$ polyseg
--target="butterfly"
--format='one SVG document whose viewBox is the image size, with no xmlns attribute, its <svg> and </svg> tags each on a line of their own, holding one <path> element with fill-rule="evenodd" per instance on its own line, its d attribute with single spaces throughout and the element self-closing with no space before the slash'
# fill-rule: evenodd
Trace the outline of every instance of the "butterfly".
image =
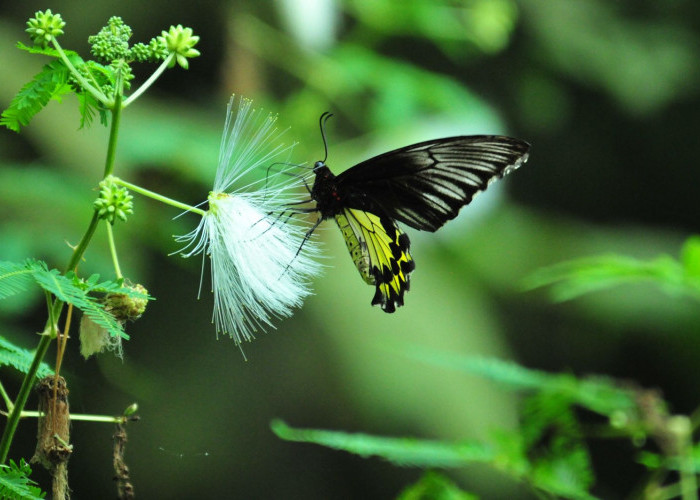
<svg viewBox="0 0 700 500">
<path fill-rule="evenodd" d="M 326 164 L 328 153 L 324 129 L 325 121 L 332 115 L 327 112 L 321 115 L 320 123 L 326 154 L 325 159 L 314 164 L 313 171 L 315 178 L 309 194 L 317 206 L 305 212 L 319 212 L 319 218 L 306 235 L 307 240 L 322 221 L 333 218 L 339 226 L 355 266 L 366 283 L 377 287 L 371 305 L 380 305 L 383 311 L 391 313 L 404 304 L 404 293 L 409 290 L 410 276 L 416 266 L 410 252 L 410 239 L 399 227 L 397 221 L 415 229 L 434 232 L 456 216 L 461 208 L 493 182 L 518 168 L 527 161 L 530 146 L 527 142 L 506 136 L 492 135 L 458 136 L 425 141 L 387 152 L 359 163 L 336 176 Z"/>
</svg>

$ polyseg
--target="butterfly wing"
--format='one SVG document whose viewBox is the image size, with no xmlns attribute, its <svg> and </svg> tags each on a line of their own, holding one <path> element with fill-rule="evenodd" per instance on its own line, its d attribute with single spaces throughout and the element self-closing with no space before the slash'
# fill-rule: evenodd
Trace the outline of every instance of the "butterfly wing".
<svg viewBox="0 0 700 500">
<path fill-rule="evenodd" d="M 392 220 L 360 209 L 345 208 L 334 216 L 342 233 L 351 256 L 360 274 L 367 283 L 377 287 L 371 305 L 380 305 L 385 312 L 394 312 L 396 308 L 402 305 L 404 292 L 409 289 L 409 277 L 415 266 L 409 251 L 410 243 L 407 235 L 400 230 Z"/>
<path fill-rule="evenodd" d="M 467 204 L 491 183 L 521 166 L 527 159 L 530 146 L 527 142 L 504 136 L 477 135 L 446 138 L 423 142 L 385 153 L 362 162 L 337 176 L 337 188 L 343 195 L 348 207 L 368 210 L 402 222 L 418 230 L 435 231 L 448 221 L 456 217 L 461 207 Z"/>
</svg>

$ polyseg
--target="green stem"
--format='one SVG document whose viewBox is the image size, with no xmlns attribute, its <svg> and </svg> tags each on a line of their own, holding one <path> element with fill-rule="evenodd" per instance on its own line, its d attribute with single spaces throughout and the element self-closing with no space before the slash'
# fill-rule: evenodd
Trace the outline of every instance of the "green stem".
<svg viewBox="0 0 700 500">
<path fill-rule="evenodd" d="M 150 87 L 165 70 L 172 60 L 177 54 L 173 52 L 174 53 L 169 54 L 166 58 L 151 76 L 135 91 L 123 102 L 123 107 L 127 107 Z"/>
<path fill-rule="evenodd" d="M 62 61 L 83 88 L 95 97 L 94 98 L 108 107 L 111 107 L 109 100 L 103 93 L 88 82 L 77 70 L 72 64 L 54 37 L 52 37 L 51 41 L 54 47 L 57 51 Z"/>
<path fill-rule="evenodd" d="M 49 309 L 49 319 L 45 327 L 30 367 L 24 378 L 14 405 L 9 414 L 7 422 L 0 441 L 0 464 L 4 464 L 7 460 L 11 443 L 23 410 L 33 387 L 37 372 L 51 342 L 56 335 L 55 328 L 55 320 L 60 317 L 64 304 L 61 300 L 56 299 Z M 110 175 L 113 169 L 121 110 L 121 97 L 118 93 L 112 111 L 112 118 L 108 149 L 105 165 L 105 176 Z M 95 211 L 90 223 L 78 246 L 75 248 L 67 266 L 66 270 L 72 270 L 76 268 L 86 250 L 89 243 L 96 229 L 99 219 Z M 55 42 L 54 42 L 68 67 L 72 69 L 72 66 Z"/>
<path fill-rule="evenodd" d="M 4 387 L 0 381 L 0 394 L 6 405 L 8 409 L 8 411 L 11 411 L 14 405 L 14 404 L 4 388 Z"/>
<path fill-rule="evenodd" d="M 127 417 L 121 416 L 94 415 L 92 414 L 75 414 L 71 413 L 70 418 L 71 421 L 87 421 L 101 423 L 124 423 Z M 47 413 L 38 411 L 22 411 L 20 417 L 23 418 L 35 418 L 44 417 Z"/>
<path fill-rule="evenodd" d="M 108 145 L 107 155 L 105 164 L 104 175 L 105 178 L 112 174 L 114 167 L 114 163 L 116 155 L 116 150 L 118 134 L 120 124 L 122 108 L 122 98 L 121 94 L 117 94 L 115 97 L 114 105 L 111 110 L 112 112 L 112 121 Z"/>
<path fill-rule="evenodd" d="M 0 443 L 0 463 L 4 464 L 7 460 L 11 443 L 19 421 L 21 413 L 25 405 L 34 384 L 34 379 L 43 358 L 47 351 L 53 337 L 45 330 L 42 335 L 30 368 L 24 378 L 18 395 L 12 410 L 9 415 Z"/>
<path fill-rule="evenodd" d="M 203 217 L 207 212 L 201 209 L 180 202 L 164 196 L 134 184 L 132 184 L 117 177 L 112 176 L 112 181 L 115 183 L 125 187 L 132 191 L 177 208 L 198 214 Z"/>
<path fill-rule="evenodd" d="M 115 274 L 118 280 L 123 277 L 120 267 L 117 254 L 113 232 L 112 224 L 108 223 L 106 224 L 108 239 L 108 243 L 113 263 L 115 270 Z"/>
<path fill-rule="evenodd" d="M 86 231 L 78 245 L 76 247 L 66 268 L 66 272 L 75 269 L 86 250 L 89 243 L 97 227 L 99 220 L 97 212 L 94 212 L 92 218 Z M 57 300 L 54 304 L 54 311 L 56 311 L 56 304 L 61 302 Z M 57 314 L 56 315 L 57 318 L 62 308 L 62 302 Z"/>
</svg>

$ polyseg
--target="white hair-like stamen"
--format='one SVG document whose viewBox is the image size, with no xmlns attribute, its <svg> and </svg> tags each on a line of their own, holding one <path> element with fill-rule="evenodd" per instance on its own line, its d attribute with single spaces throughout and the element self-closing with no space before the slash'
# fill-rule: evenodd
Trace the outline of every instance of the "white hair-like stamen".
<svg viewBox="0 0 700 500">
<path fill-rule="evenodd" d="M 229 102 L 213 190 L 208 197 L 209 209 L 196 228 L 187 234 L 175 238 L 185 246 L 178 252 L 185 257 L 202 254 L 210 257 L 214 303 L 213 320 L 217 333 L 229 334 L 237 344 L 252 340 L 258 330 L 273 326 L 273 319 L 290 316 L 310 293 L 309 280 L 320 271 L 320 265 L 314 259 L 319 251 L 316 244 L 308 240 L 297 256 L 307 228 L 294 219 L 282 224 L 277 220 L 287 204 L 300 201 L 303 197 L 298 189 L 303 182 L 300 178 L 287 176 L 282 172 L 265 173 L 262 177 L 245 184 L 243 178 L 255 170 L 268 169 L 275 158 L 290 153 L 292 146 L 281 143 L 281 134 L 275 127 L 276 117 L 252 108 L 252 100 L 239 99 L 238 111 L 234 112 L 234 96 Z M 244 184 L 232 190 L 236 183 Z"/>
</svg>

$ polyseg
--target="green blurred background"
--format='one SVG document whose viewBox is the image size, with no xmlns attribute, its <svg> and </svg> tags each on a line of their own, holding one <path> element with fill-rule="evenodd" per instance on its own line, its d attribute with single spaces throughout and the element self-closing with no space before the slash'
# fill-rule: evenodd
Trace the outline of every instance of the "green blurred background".
<svg viewBox="0 0 700 500">
<path fill-rule="evenodd" d="M 110 355 L 84 361 L 71 341 L 62 372 L 69 380 L 72 412 L 116 414 L 137 400 L 142 421 L 130 426 L 126 457 L 139 498 L 391 498 L 422 473 L 309 445 L 281 442 L 269 431 L 269 420 L 279 416 L 292 425 L 439 439 L 484 438 L 495 429 L 517 427 L 517 398 L 498 386 L 406 357 L 404 347 L 508 358 L 533 368 L 584 374 L 607 374 L 662 389 L 676 412 L 690 412 L 697 403 L 700 316 L 691 302 L 668 297 L 653 287 L 624 287 L 565 304 L 552 304 L 543 292 L 520 292 L 521 279 L 539 267 L 579 256 L 616 252 L 643 258 L 677 251 L 684 238 L 697 230 L 698 157 L 700 4 L 696 1 L 519 0 L 412 1 L 364 0 L 141 2 L 30 1 L 0 4 L 0 105 L 4 106 L 46 61 L 14 49 L 27 19 L 39 8 L 61 13 L 68 24 L 61 44 L 88 56 L 87 38 L 117 14 L 134 29 L 133 41 L 146 41 L 172 24 L 188 25 L 202 38 L 189 71 L 171 70 L 123 116 L 116 174 L 193 205 L 205 199 L 213 179 L 226 103 L 232 92 L 256 99 L 256 104 L 277 113 L 298 143 L 292 161 L 312 162 L 323 157 L 317 117 L 326 109 L 336 114 L 328 127 L 331 167 L 337 173 L 371 155 L 432 137 L 475 133 L 506 133 L 532 142 L 530 163 L 482 196 L 437 235 L 410 231 L 417 266 L 405 307 L 390 316 L 369 305 L 374 290 L 361 281 L 332 221 L 318 231 L 329 268 L 314 282 L 315 295 L 291 318 L 245 347 L 246 362 L 229 338 L 216 339 L 211 321 L 212 296 L 196 301 L 201 261 L 166 255 L 178 248 L 171 235 L 187 233 L 197 221 L 141 197 L 135 199 L 136 217 L 115 228 L 124 273 L 157 297 L 141 320 L 129 326 L 124 363 Z M 0 259 L 15 261 L 34 255 L 61 269 L 89 220 L 105 153 L 107 130 L 98 125 L 81 132 L 74 98 L 51 104 L 20 135 L 0 130 Z M 75 498 L 114 498 L 110 426 L 74 422 L 70 482 Z M 616 498 L 629 491 L 640 472 L 630 445 L 592 442 L 599 497 Z M 2 334 L 31 349 L 46 317 L 40 295 L 1 303 Z M 459 484 L 488 498 L 530 497 L 531 493 L 495 472 L 480 467 L 450 473 Z M 80 270 L 111 276 L 104 231 L 99 230 Z M 32 455 L 35 422 L 22 423 L 12 457 Z M 5 370 L 2 375 L 14 395 L 20 378 Z"/>
</svg>

